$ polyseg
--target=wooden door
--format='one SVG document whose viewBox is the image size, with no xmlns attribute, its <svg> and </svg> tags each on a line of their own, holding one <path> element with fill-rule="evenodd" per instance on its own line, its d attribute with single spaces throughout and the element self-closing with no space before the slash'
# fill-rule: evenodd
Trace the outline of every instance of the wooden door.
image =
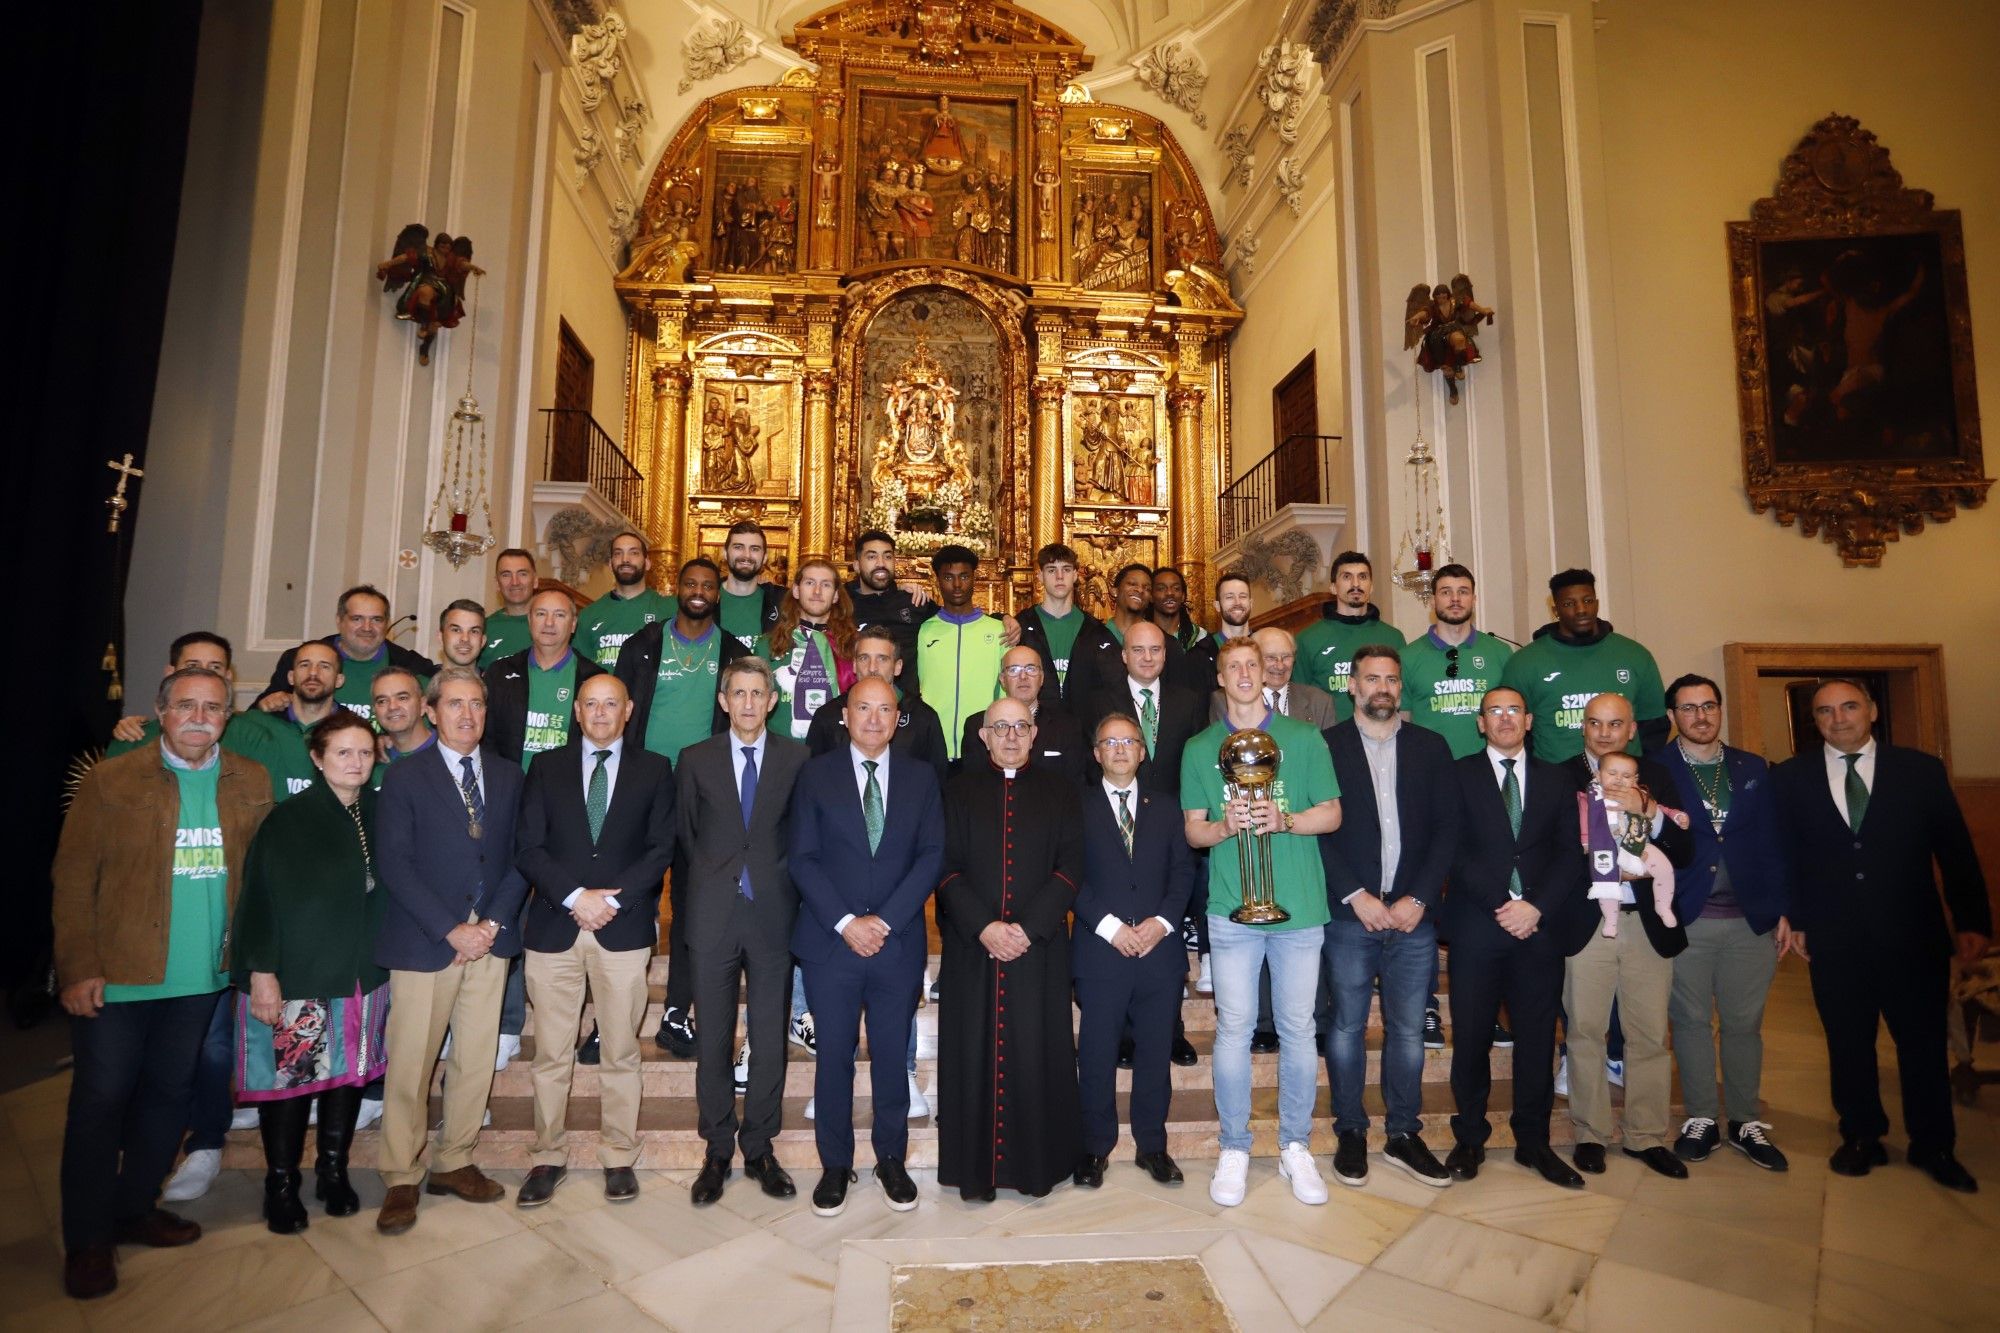
<svg viewBox="0 0 2000 1333">
<path fill-rule="evenodd" d="M 567 321 L 559 320 L 559 338 L 556 367 L 555 406 L 559 410 L 553 417 L 549 481 L 588 481 L 588 455 L 590 412 L 592 401 L 594 361 Z"/>
<path fill-rule="evenodd" d="M 1276 461 L 1276 505 L 1320 502 L 1319 441 L 1313 437 L 1319 433 L 1317 409 L 1315 355 L 1310 352 L 1274 389 L 1275 448 L 1279 455 Z"/>
</svg>

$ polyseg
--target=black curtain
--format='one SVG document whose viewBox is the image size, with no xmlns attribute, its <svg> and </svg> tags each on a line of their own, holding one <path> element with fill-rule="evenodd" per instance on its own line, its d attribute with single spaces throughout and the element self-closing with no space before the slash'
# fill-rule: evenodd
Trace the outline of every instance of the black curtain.
<svg viewBox="0 0 2000 1333">
<path fill-rule="evenodd" d="M 104 740 L 122 705 L 106 699 L 105 644 L 116 641 L 130 706 L 150 706 L 157 664 L 135 673 L 123 650 L 121 601 L 133 522 L 144 509 L 145 485 L 139 482 L 119 539 L 106 534 L 106 500 L 117 477 L 104 464 L 130 451 L 143 467 L 177 227 L 202 6 L 199 0 L 146 0 L 89 22 L 67 6 L 32 6 L 18 18 L 36 36 L 15 46 L 17 70 L 39 72 L 16 83 L 11 171 L 17 223 L 11 278 L 27 285 L 14 304 L 16 400 L 25 410 L 25 428 L 15 437 L 12 505 L 27 521 L 23 540 L 15 544 L 14 716 L 27 724 L 26 808 L 13 826 L 26 842 L 7 931 L 0 932 L 0 974 L 20 1018 L 31 1017 L 49 965 L 49 877 L 71 758 Z"/>
</svg>

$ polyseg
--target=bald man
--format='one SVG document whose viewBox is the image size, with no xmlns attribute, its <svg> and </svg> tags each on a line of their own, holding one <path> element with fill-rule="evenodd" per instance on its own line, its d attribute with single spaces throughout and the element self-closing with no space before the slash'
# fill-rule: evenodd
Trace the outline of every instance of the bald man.
<svg viewBox="0 0 2000 1333">
<path fill-rule="evenodd" d="M 1022 702 L 1029 710 L 1036 732 L 1032 759 L 1036 767 L 1057 773 L 1080 789 L 1085 782 L 1091 753 L 1080 724 L 1056 692 L 1046 691 L 1046 668 L 1038 648 L 1024 644 L 1008 650 L 1002 657 L 998 681 L 1001 697 Z M 989 766 L 989 751 L 985 742 L 985 713 L 966 720 L 961 750 L 965 770 L 975 771 Z"/>
<path fill-rule="evenodd" d="M 566 1114 L 586 985 L 595 1003 L 601 1044 L 599 1153 L 607 1199 L 618 1203 L 636 1197 L 637 1122 L 641 1090 L 639 1030 L 648 1000 L 647 969 L 656 939 L 660 888 L 674 848 L 676 802 L 672 764 L 664 757 L 622 739 L 633 706 L 623 682 L 598 670 L 578 686 L 572 734 L 563 746 L 535 755 L 529 765 L 518 818 L 517 865 L 532 887 L 522 919 L 526 984 L 538 1018 L 533 1071 L 535 1128 L 534 1165 L 518 1193 L 519 1208 L 546 1205 L 567 1174 Z M 543 596 L 530 607 L 531 634 Z"/>
<path fill-rule="evenodd" d="M 503 756 L 526 767 L 537 753 L 562 747 L 569 739 L 571 716 L 578 689 L 604 669 L 572 649 L 570 642 L 578 621 L 575 605 L 568 593 L 556 588 L 535 593 L 526 605 L 530 646 L 491 663 L 484 672 L 488 693 L 487 741 Z"/>
</svg>

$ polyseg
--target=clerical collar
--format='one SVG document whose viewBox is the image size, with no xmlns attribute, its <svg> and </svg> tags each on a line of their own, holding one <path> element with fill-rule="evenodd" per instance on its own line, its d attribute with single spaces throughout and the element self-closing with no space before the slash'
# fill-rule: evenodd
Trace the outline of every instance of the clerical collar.
<svg viewBox="0 0 2000 1333">
<path fill-rule="evenodd" d="M 995 765 L 995 769 L 1002 774 L 1004 778 L 1011 781 L 1016 778 L 1021 770 L 1013 768 L 1005 768 Z"/>
</svg>

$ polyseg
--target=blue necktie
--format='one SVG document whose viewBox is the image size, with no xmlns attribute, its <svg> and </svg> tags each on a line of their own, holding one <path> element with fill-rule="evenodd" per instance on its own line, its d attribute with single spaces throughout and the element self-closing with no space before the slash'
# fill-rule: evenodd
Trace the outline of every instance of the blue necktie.
<svg viewBox="0 0 2000 1333">
<path fill-rule="evenodd" d="M 470 818 L 474 825 L 483 825 L 485 808 L 478 775 L 473 756 L 461 756 L 461 788 Z"/>
<path fill-rule="evenodd" d="M 754 746 L 743 746 L 744 764 L 740 785 L 740 798 L 742 818 L 746 830 L 750 825 L 754 808 L 758 779 L 758 772 Z M 746 899 L 754 901 L 754 894 L 746 861 L 739 880 L 740 891 Z"/>
</svg>

